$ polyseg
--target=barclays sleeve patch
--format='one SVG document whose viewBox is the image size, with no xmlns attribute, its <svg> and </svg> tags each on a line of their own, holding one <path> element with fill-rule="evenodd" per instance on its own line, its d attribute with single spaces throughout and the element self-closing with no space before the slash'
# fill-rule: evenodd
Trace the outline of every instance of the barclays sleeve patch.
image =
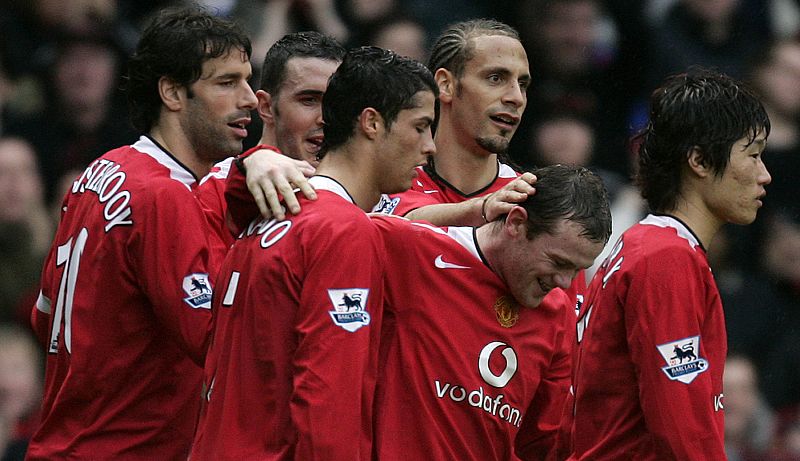
<svg viewBox="0 0 800 461">
<path fill-rule="evenodd" d="M 369 289 L 363 288 L 349 288 L 345 289 L 328 289 L 328 295 L 332 303 L 334 310 L 329 312 L 334 324 L 350 332 L 354 332 L 364 326 L 368 326 L 371 319 L 369 314 L 366 310 L 367 301 L 369 293 Z"/>
<path fill-rule="evenodd" d="M 399 197 L 392 198 L 386 194 L 382 194 L 379 202 L 372 210 L 373 213 L 393 214 L 394 210 L 398 205 L 400 201 Z"/>
<path fill-rule="evenodd" d="M 667 364 L 667 366 L 661 368 L 670 380 L 676 380 L 686 384 L 690 383 L 701 373 L 707 371 L 709 364 L 704 358 L 699 357 L 700 345 L 700 336 L 694 336 L 656 346 Z"/>
<path fill-rule="evenodd" d="M 207 274 L 203 273 L 193 273 L 184 277 L 182 284 L 183 290 L 187 296 L 183 299 L 189 306 L 195 309 L 211 309 L 212 288 Z"/>
</svg>

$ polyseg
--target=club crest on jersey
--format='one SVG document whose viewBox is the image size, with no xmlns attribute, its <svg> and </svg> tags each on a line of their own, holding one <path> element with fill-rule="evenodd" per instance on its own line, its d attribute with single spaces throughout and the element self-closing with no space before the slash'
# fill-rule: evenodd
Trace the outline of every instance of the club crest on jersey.
<svg viewBox="0 0 800 461">
<path fill-rule="evenodd" d="M 349 332 L 354 332 L 360 328 L 369 325 L 371 319 L 369 314 L 366 310 L 367 301 L 369 293 L 369 289 L 361 288 L 350 288 L 346 289 L 328 289 L 328 295 L 335 310 L 329 312 L 334 323 Z"/>
<path fill-rule="evenodd" d="M 204 273 L 194 273 L 184 277 L 182 287 L 187 296 L 184 301 L 193 308 L 211 309 L 212 288 L 208 279 L 208 275 Z"/>
<path fill-rule="evenodd" d="M 376 213 L 392 214 L 395 209 L 400 201 L 399 197 L 392 198 L 385 194 L 382 194 L 380 200 L 376 206 L 371 210 Z"/>
<path fill-rule="evenodd" d="M 670 379 L 679 381 L 686 384 L 690 383 L 701 373 L 708 369 L 708 362 L 703 358 L 699 357 L 700 343 L 700 336 L 694 336 L 656 346 L 667 364 L 667 366 L 661 368 Z"/>
</svg>

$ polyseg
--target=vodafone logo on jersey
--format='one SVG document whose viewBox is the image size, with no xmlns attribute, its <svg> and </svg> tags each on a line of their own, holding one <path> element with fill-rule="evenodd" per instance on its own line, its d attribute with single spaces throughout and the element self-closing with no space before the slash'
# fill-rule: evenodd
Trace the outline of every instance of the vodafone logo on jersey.
<svg viewBox="0 0 800 461">
<path fill-rule="evenodd" d="M 438 380 L 434 380 L 434 390 L 437 398 L 450 401 L 485 412 L 519 428 L 522 418 L 522 411 L 510 403 L 504 393 L 493 395 L 488 391 L 492 390 L 479 385 L 476 389 L 469 389 L 463 385 Z M 483 347 L 478 358 L 478 370 L 482 379 L 492 387 L 500 389 L 506 386 L 516 373 L 518 364 L 516 352 L 508 345 L 499 341 L 494 341 Z M 495 362 L 500 361 L 506 364 L 502 370 L 493 370 L 490 366 L 490 362 L 493 356 L 502 357 L 502 360 L 496 358 Z M 501 372 L 496 374 L 495 371 Z"/>
<path fill-rule="evenodd" d="M 502 388 L 507 384 L 517 371 L 517 357 L 514 350 L 502 342 L 496 341 L 488 344 L 483 348 L 479 356 L 479 373 L 486 383 L 496 388 Z M 489 362 L 494 351 L 503 346 L 501 354 L 505 359 L 506 366 L 502 373 L 495 375 L 489 367 Z"/>
</svg>

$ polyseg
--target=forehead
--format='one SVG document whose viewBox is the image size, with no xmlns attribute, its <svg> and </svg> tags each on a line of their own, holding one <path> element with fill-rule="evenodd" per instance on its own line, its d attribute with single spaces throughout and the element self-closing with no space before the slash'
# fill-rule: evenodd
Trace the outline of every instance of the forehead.
<svg viewBox="0 0 800 461">
<path fill-rule="evenodd" d="M 766 147 L 767 137 L 762 129 L 757 135 L 751 144 L 749 136 L 745 136 L 736 141 L 731 148 L 731 156 L 739 154 L 749 155 L 750 153 L 763 151 Z"/>
<path fill-rule="evenodd" d="M 218 57 L 208 59 L 202 63 L 202 67 L 201 80 L 214 78 L 226 75 L 243 75 L 249 78 L 251 73 L 251 65 L 248 56 L 244 50 L 234 47 L 226 53 Z"/>
<path fill-rule="evenodd" d="M 311 57 L 297 57 L 288 59 L 281 88 L 292 88 L 307 87 L 324 91 L 327 87 L 328 80 L 338 67 L 340 63 L 337 61 Z"/>
<path fill-rule="evenodd" d="M 467 71 L 479 71 L 484 68 L 499 67 L 503 67 L 520 74 L 528 75 L 528 62 L 527 55 L 523 46 L 517 39 L 511 37 L 499 35 L 481 35 L 470 39 L 471 58 L 466 64 Z"/>
<path fill-rule="evenodd" d="M 591 265 L 604 247 L 603 243 L 593 241 L 582 235 L 584 230 L 579 224 L 563 218 L 551 234 L 541 234 L 532 241 L 537 243 L 547 257 L 557 259 L 561 262 L 571 264 L 578 268 L 585 268 Z"/>
</svg>

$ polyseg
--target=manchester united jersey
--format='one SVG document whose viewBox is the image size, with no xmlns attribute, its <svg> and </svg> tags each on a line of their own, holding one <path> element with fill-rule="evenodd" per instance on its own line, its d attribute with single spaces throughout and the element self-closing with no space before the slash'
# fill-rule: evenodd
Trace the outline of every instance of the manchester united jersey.
<svg viewBox="0 0 800 461">
<path fill-rule="evenodd" d="M 543 458 L 552 447 L 569 379 L 570 363 L 566 348 L 561 345 L 567 328 L 573 328 L 575 317 L 566 295 L 558 289 L 547 295 L 538 308 L 520 308 L 518 320 L 513 321 L 514 302 L 505 285 L 486 264 L 475 241 L 473 228 L 450 228 L 446 230 L 391 217 L 376 217 L 392 269 L 386 275 L 385 316 L 381 347 L 381 369 L 376 400 L 376 453 L 379 460 L 515 460 L 514 442 L 521 425 L 525 427 L 529 447 Z"/>
<path fill-rule="evenodd" d="M 721 302 L 704 250 L 697 239 L 685 225 L 673 217 L 650 215 L 624 233 L 591 282 L 586 302 L 578 324 L 579 355 L 575 388 L 574 449 L 578 460 L 724 460 L 722 379 L 726 348 L 726 333 Z"/>
<path fill-rule="evenodd" d="M 205 399 L 191 460 L 370 460 L 372 437 L 372 403 L 377 370 L 378 342 L 381 324 L 383 256 L 376 228 L 364 212 L 354 205 L 346 191 L 332 179 L 318 176 L 309 180 L 319 193 L 316 202 L 299 198 L 304 211 L 283 221 L 253 220 L 229 251 L 218 277 L 218 296 L 214 302 L 215 327 L 205 370 Z"/>
<path fill-rule="evenodd" d="M 119 460 L 186 459 L 198 413 L 202 368 L 209 329 L 212 287 L 209 278 L 207 242 L 203 231 L 206 224 L 195 195 L 196 177 L 152 140 L 144 136 L 134 145 L 113 150 L 93 162 L 72 185 L 64 200 L 61 221 L 43 270 L 41 293 L 33 314 L 34 327 L 46 345 L 47 361 L 41 425 L 31 440 L 27 459 L 112 459 Z"/>
</svg>

